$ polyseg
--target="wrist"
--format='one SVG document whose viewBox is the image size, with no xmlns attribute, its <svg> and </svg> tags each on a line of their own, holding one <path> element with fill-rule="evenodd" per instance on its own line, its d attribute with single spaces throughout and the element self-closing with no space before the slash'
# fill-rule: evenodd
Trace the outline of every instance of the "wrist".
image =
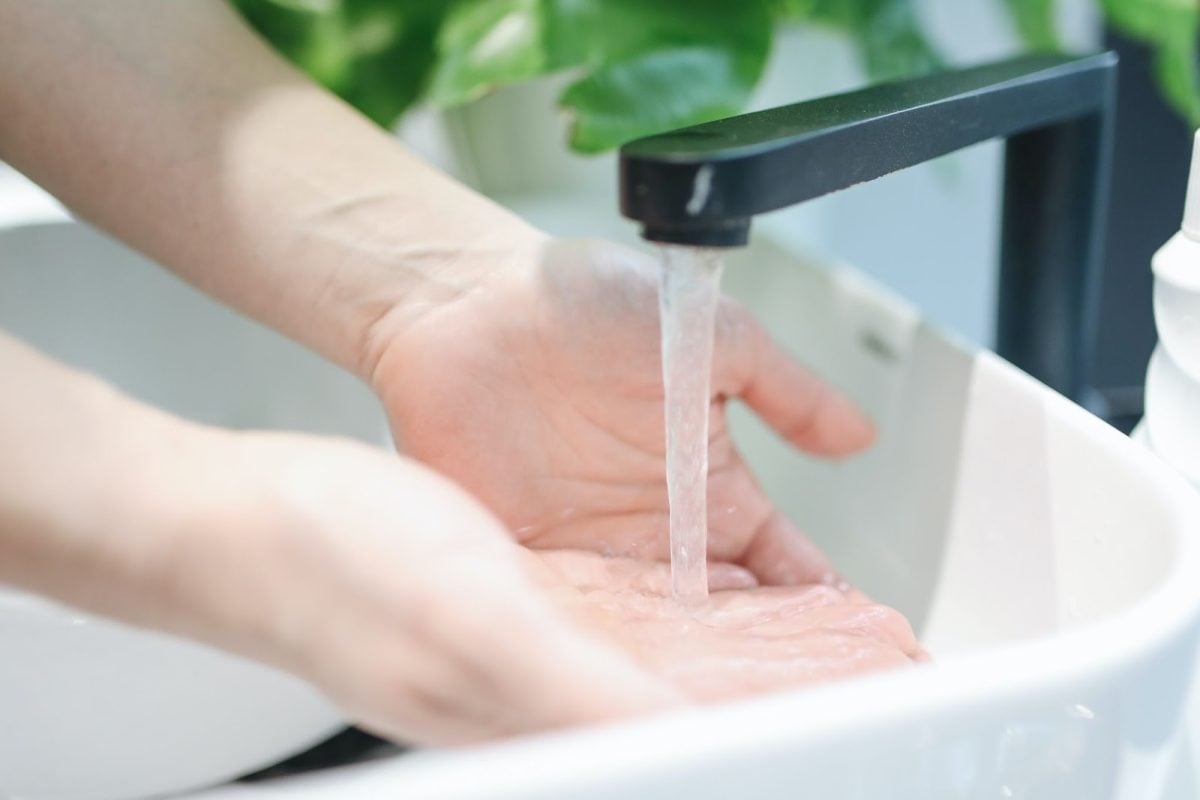
<svg viewBox="0 0 1200 800">
<path fill-rule="evenodd" d="M 424 251 L 418 255 L 420 265 L 414 268 L 411 263 L 403 270 L 420 276 L 404 284 L 398 281 L 393 295 L 375 307 L 374 313 L 362 328 L 354 371 L 378 392 L 379 365 L 391 351 L 404 351 L 408 341 L 419 348 L 425 334 L 436 330 L 451 309 L 460 308 L 480 292 L 502 292 L 527 280 L 551 236 L 515 218 L 492 228 L 486 237 L 463 237 L 461 246 Z"/>
<path fill-rule="evenodd" d="M 90 609 L 127 618 L 167 558 L 175 514 L 172 481 L 201 429 L 132 401 L 96 378 L 62 367 L 16 344 L 0 341 L 0 355 L 25 378 L 0 400 L 0 459 L 6 478 L 0 489 L 0 580 Z"/>
<path fill-rule="evenodd" d="M 130 607 L 116 612 L 129 621 L 204 641 L 220 648 L 291 670 L 296 665 L 288 648 L 285 607 L 290 598 L 281 598 L 277 587 L 281 553 L 280 541 L 294 521 L 283 514 L 287 461 L 264 465 L 254 458 L 261 439 L 291 437 L 287 434 L 210 428 L 177 422 L 159 435 L 157 447 L 145 457 L 144 468 L 155 471 L 148 485 L 153 497 L 128 504 L 144 515 L 135 535 L 144 541 L 131 551 L 143 560 L 127 573 L 128 584 L 136 590 Z"/>
<path fill-rule="evenodd" d="M 192 633 L 188 625 L 202 622 L 189 583 L 203 564 L 194 560 L 200 550 L 193 543 L 215 532 L 217 509 L 228 509 L 238 496 L 236 480 L 225 457 L 236 434 L 197 425 L 133 402 L 112 391 L 112 404 L 103 416 L 107 421 L 105 440 L 90 465 L 83 496 L 90 499 L 90 512 L 76 520 L 74 537 L 82 546 L 78 566 L 94 583 L 90 595 L 79 599 L 89 608 L 131 622 L 179 633 Z"/>
</svg>

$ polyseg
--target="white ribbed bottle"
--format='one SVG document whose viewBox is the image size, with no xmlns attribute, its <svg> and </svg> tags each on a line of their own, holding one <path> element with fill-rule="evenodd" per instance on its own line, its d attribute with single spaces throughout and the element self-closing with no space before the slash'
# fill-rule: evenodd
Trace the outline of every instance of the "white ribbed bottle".
<svg viewBox="0 0 1200 800">
<path fill-rule="evenodd" d="M 1196 134 L 1182 229 L 1158 251 L 1153 258 L 1155 318 L 1159 339 L 1148 369 L 1145 390 L 1145 415 L 1133 435 L 1200 488 L 1200 134 Z"/>
</svg>

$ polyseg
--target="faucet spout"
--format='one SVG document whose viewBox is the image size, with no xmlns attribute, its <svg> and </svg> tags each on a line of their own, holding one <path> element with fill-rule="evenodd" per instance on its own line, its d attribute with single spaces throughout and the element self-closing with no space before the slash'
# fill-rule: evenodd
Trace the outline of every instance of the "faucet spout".
<svg viewBox="0 0 1200 800">
<path fill-rule="evenodd" d="M 745 245 L 753 216 L 810 200 L 992 138 L 1006 138 L 997 351 L 1053 388 L 1077 399 L 1083 398 L 1107 196 L 1115 91 L 1116 55 L 1107 53 L 1080 57 L 1052 55 L 1031 56 L 877 86 L 850 93 L 738 116 L 633 141 L 620 151 L 620 198 L 622 214 L 642 224 L 642 236 L 651 241 L 686 245 L 728 247 Z"/>
</svg>

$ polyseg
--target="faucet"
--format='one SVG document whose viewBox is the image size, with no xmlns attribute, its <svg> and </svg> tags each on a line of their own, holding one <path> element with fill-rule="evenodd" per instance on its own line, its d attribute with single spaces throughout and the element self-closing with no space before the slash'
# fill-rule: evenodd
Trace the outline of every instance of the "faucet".
<svg viewBox="0 0 1200 800">
<path fill-rule="evenodd" d="M 1006 138 L 996 350 L 1000 355 L 1059 392 L 1087 405 L 1087 369 L 1099 283 L 1115 104 L 1116 54 L 1104 53 L 1086 56 L 1036 55 L 875 86 L 852 92 L 719 120 L 632 141 L 619 151 L 621 213 L 640 224 L 644 239 L 667 244 L 725 248 L 746 245 L 752 216 L 814 199 L 992 138 Z"/>
</svg>

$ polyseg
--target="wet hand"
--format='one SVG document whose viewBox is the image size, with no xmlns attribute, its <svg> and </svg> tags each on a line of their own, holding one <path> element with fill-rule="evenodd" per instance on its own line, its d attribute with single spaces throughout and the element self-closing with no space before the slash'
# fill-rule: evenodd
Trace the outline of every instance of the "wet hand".
<svg viewBox="0 0 1200 800">
<path fill-rule="evenodd" d="M 317 685 L 360 724 L 395 740 L 426 744 L 456 744 L 649 713 L 681 703 L 684 695 L 602 637 L 578 627 L 548 598 L 549 583 L 529 570 L 528 555 L 489 512 L 452 482 L 409 460 L 349 442 L 298 435 L 244 433 L 199 449 L 212 454 L 196 460 L 187 485 L 203 487 L 197 511 L 173 538 L 162 579 L 137 604 L 138 621 L 188 635 L 281 667 Z"/>
<path fill-rule="evenodd" d="M 710 566 L 710 602 L 697 608 L 684 608 L 670 598 L 669 568 L 639 560 L 604 557 L 579 551 L 540 552 L 540 561 L 554 578 L 547 582 L 551 593 L 582 627 L 599 633 L 697 702 L 724 700 L 775 690 L 781 690 L 928 661 L 906 620 L 896 611 L 868 600 L 860 591 L 818 583 L 791 587 L 759 587 L 743 568 L 718 562 Z M 572 592 L 564 595 L 561 586 L 572 586 Z"/>
<path fill-rule="evenodd" d="M 446 302 L 383 316 L 372 330 L 371 382 L 385 404 L 400 448 L 459 482 L 491 508 L 522 542 L 536 548 L 568 548 L 660 560 L 668 558 L 668 516 L 657 288 L 659 263 L 646 255 L 604 242 L 543 241 L 495 266 L 475 288 Z M 740 398 L 797 448 L 834 459 L 861 450 L 873 440 L 873 426 L 843 397 L 785 354 L 740 304 L 726 297 L 719 304 L 714 348 L 708 486 L 710 559 L 743 565 L 765 584 L 803 584 L 827 579 L 833 568 L 815 546 L 770 503 L 733 445 L 725 419 L 726 403 Z"/>
<path fill-rule="evenodd" d="M 285 668 L 320 687 L 358 723 L 400 742 L 457 744 L 653 713 L 691 702 L 720 701 L 902 665 L 921 659 L 921 652 L 904 618 L 855 592 L 819 584 L 762 588 L 745 567 L 715 562 L 711 570 L 713 596 L 705 610 L 684 609 L 669 597 L 669 566 L 638 559 L 607 558 L 587 551 L 534 551 L 515 543 L 496 518 L 455 484 L 419 464 L 359 444 L 305 435 L 207 432 L 190 442 L 173 485 L 187 484 L 199 501 L 167 540 L 151 603 L 138 602 L 142 620 Z"/>
</svg>

